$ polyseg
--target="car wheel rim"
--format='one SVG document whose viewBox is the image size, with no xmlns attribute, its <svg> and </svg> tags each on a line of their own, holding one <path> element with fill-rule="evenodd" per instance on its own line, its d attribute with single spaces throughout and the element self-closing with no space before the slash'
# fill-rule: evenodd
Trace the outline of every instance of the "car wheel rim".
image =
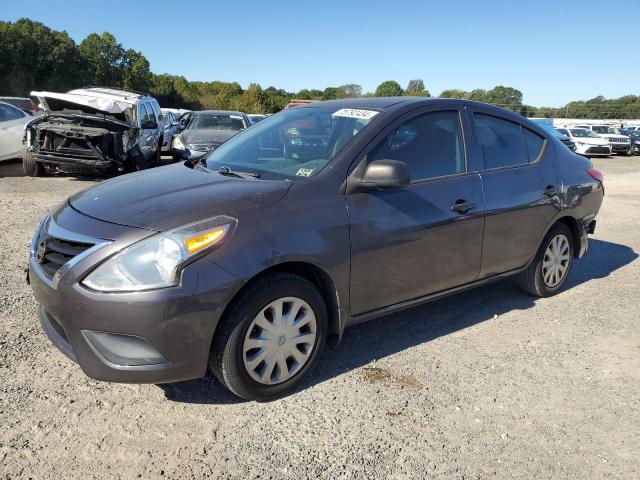
<svg viewBox="0 0 640 480">
<path fill-rule="evenodd" d="M 275 385 L 283 383 L 298 373 L 308 361 L 315 345 L 317 336 L 317 323 L 315 314 L 307 302 L 297 297 L 284 297 L 273 301 L 265 307 L 255 316 L 246 333 L 243 345 L 243 363 L 248 374 L 258 383 L 266 385 Z"/>
<path fill-rule="evenodd" d="M 542 264 L 542 274 L 545 285 L 550 288 L 554 288 L 560 284 L 566 276 L 569 266 L 571 256 L 569 240 L 564 234 L 559 234 L 552 238 L 545 251 Z"/>
</svg>

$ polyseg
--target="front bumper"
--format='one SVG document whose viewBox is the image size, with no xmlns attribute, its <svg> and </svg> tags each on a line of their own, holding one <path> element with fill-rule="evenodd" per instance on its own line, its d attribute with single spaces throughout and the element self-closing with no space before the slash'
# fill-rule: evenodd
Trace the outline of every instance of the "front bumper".
<svg viewBox="0 0 640 480">
<path fill-rule="evenodd" d="M 53 215 L 53 219 L 71 231 L 73 227 L 94 225 L 92 232 L 101 231 L 101 238 L 115 238 L 113 242 L 89 254 L 63 273 L 55 284 L 48 278 L 32 254 L 29 261 L 29 281 L 39 305 L 40 323 L 54 345 L 70 358 L 78 363 L 89 377 L 99 380 L 132 383 L 162 383 L 198 378 L 205 374 L 213 334 L 224 308 L 242 282 L 205 257 L 185 267 L 180 286 L 145 292 L 125 293 L 98 293 L 83 287 L 79 282 L 97 263 L 131 242 L 118 240 L 119 233 L 128 228 L 102 222 L 83 215 L 66 206 Z M 106 333 L 106 338 L 116 339 L 104 346 L 91 339 Z M 147 348 L 150 353 L 146 360 L 140 356 L 140 348 Z M 146 236 L 150 234 L 134 229 L 137 236 Z M 129 352 L 135 358 L 125 358 Z"/>
<path fill-rule="evenodd" d="M 613 152 L 618 153 L 627 153 L 631 150 L 631 145 L 629 144 L 612 144 L 611 143 Z"/>
<path fill-rule="evenodd" d="M 62 168 L 69 166 L 90 168 L 99 171 L 110 171 L 117 167 L 119 164 L 111 160 L 106 159 L 83 157 L 81 156 L 65 155 L 57 153 L 34 151 L 33 154 L 34 159 L 39 162 L 55 165 Z"/>
</svg>

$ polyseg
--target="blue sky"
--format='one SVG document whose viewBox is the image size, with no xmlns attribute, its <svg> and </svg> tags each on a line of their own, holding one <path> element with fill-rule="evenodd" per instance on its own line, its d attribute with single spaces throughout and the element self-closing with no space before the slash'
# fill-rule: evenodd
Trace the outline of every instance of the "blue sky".
<svg viewBox="0 0 640 480">
<path fill-rule="evenodd" d="M 522 90 L 526 104 L 560 106 L 571 100 L 640 94 L 640 64 L 637 55 L 639 0 L 557 2 L 552 0 L 416 1 L 361 1 L 357 0 L 289 1 L 120 1 L 99 2 L 70 0 L 62 2 L 0 0 L 0 20 L 13 21 L 24 16 L 44 23 L 53 29 L 66 30 L 77 43 L 91 32 L 109 31 L 126 47 L 141 51 L 149 60 L 153 72 L 183 75 L 190 80 L 238 81 L 245 88 L 251 81 L 292 91 L 353 83 L 361 84 L 365 90 L 373 90 L 381 81 L 394 79 L 404 87 L 411 78 L 421 78 L 434 96 L 449 88 L 491 88 L 499 83 Z"/>
</svg>

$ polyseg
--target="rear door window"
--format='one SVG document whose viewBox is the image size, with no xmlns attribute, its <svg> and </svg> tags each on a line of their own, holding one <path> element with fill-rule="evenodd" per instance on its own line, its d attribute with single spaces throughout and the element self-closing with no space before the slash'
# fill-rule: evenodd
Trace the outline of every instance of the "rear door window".
<svg viewBox="0 0 640 480">
<path fill-rule="evenodd" d="M 455 111 L 437 111 L 416 116 L 398 126 L 377 145 L 368 155 L 368 162 L 384 159 L 397 160 L 404 162 L 409 169 L 412 182 L 466 172 L 465 151 L 459 113 Z"/>
<path fill-rule="evenodd" d="M 532 131 L 527 128 L 522 128 L 524 136 L 528 157 L 529 162 L 532 162 L 536 160 L 540 154 L 544 143 L 544 138 Z"/>
<path fill-rule="evenodd" d="M 519 124 L 493 116 L 479 113 L 474 113 L 475 122 L 484 159 L 484 163 L 485 169 L 490 169 L 508 167 L 522 165 L 528 163 L 528 159 L 522 132 Z"/>
</svg>

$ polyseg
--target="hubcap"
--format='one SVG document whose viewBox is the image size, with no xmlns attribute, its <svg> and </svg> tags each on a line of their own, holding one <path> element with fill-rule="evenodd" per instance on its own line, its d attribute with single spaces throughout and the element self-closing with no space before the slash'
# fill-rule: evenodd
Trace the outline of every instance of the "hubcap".
<svg viewBox="0 0 640 480">
<path fill-rule="evenodd" d="M 279 384 L 287 380 L 297 373 L 307 362 L 315 345 L 317 324 L 315 315 L 312 309 L 304 300 L 296 297 L 284 297 L 271 302 L 254 317 L 245 337 L 243 347 L 243 361 L 245 369 L 254 380 L 262 384 L 269 385 Z"/>
<path fill-rule="evenodd" d="M 542 274 L 545 285 L 550 288 L 554 288 L 562 282 L 567 272 L 570 260 L 570 246 L 567 237 L 563 234 L 559 234 L 552 238 L 545 252 L 542 265 Z"/>
</svg>

